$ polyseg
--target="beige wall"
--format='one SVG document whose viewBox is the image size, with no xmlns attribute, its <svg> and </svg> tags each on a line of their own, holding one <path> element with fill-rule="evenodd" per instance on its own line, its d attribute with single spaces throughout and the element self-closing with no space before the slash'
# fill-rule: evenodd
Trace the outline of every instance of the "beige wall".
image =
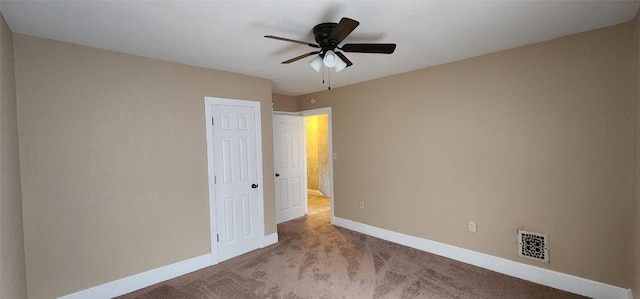
<svg viewBox="0 0 640 299">
<path fill-rule="evenodd" d="M 632 228 L 633 120 L 633 62 L 632 25 L 625 24 L 439 66 L 298 97 L 299 110 L 331 106 L 333 126 L 335 205 L 336 216 L 390 230 L 441 242 L 626 288 L 631 287 Z M 517 258 L 516 229 L 524 229 L 550 234 L 550 264 L 544 264 Z M 477 221 L 478 233 L 469 233 L 466 227 L 469 220 Z M 366 209 L 358 210 L 358 201 L 366 201 Z M 319 102 L 310 106 L 310 97 L 315 97 Z"/>
<path fill-rule="evenodd" d="M 17 126 L 16 95 L 14 69 L 13 36 L 5 21 L 4 17 L 0 15 L 0 298 L 18 299 L 27 297 L 23 231 L 18 141 Z"/>
<path fill-rule="evenodd" d="M 297 106 L 297 97 L 295 96 L 291 96 L 279 94 L 274 94 L 272 95 L 273 99 L 273 111 L 277 111 L 294 112 L 298 111 Z"/>
<path fill-rule="evenodd" d="M 18 103 L 18 122 L 23 190 L 24 228 L 29 299 L 53 298 L 204 254 L 210 252 L 209 212 L 204 107 L 204 96 L 254 100 L 261 102 L 263 140 L 265 212 L 265 234 L 276 232 L 273 182 L 271 106 L 271 82 L 264 79 L 165 62 L 17 34 L 14 38 Z"/>
<path fill-rule="evenodd" d="M 634 49 L 635 61 L 634 65 L 635 69 L 634 90 L 635 112 L 635 157 L 634 196 L 634 213 L 633 238 L 634 244 L 633 259 L 634 263 L 632 277 L 633 281 L 632 286 L 635 298 L 640 298 L 640 82 L 637 80 L 640 80 L 640 20 L 637 15 L 633 22 L 634 26 Z"/>
<path fill-rule="evenodd" d="M 632 115 L 640 111 L 637 102 L 640 91 L 638 62 L 640 33 L 637 19 L 634 27 L 623 25 L 305 96 L 292 105 L 290 96 L 273 95 L 274 110 L 293 111 L 332 106 L 334 131 L 336 216 L 353 220 L 624 287 L 633 287 L 637 297 L 640 291 L 640 194 L 631 202 L 633 129 L 635 123 L 636 153 L 640 147 L 640 121 Z M 163 62 L 16 34 L 16 64 L 25 226 L 30 298 L 55 297 L 209 252 L 203 96 L 213 96 L 257 100 L 262 103 L 262 113 L 265 201 L 265 234 L 275 232 L 272 172 L 271 91 L 268 80 Z M 12 161 L 18 161 L 13 68 L 13 37 L 2 19 L 0 39 L 0 222 L 0 298 L 25 298 L 26 286 L 20 215 L 20 170 Z M 515 231 L 519 227 L 551 234 L 551 264 L 545 265 L 516 258 Z M 478 221 L 478 234 L 466 233 L 467 220 Z M 356 209 L 359 200 L 367 201 L 367 210 Z M 320 101 L 311 107 L 307 100 L 313 95 Z M 394 119 L 386 123 L 369 121 L 386 118 Z"/>
</svg>

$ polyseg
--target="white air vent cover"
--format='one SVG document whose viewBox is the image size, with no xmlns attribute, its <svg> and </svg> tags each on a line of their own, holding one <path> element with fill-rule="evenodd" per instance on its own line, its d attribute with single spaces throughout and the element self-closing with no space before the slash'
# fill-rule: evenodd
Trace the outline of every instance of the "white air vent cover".
<svg viewBox="0 0 640 299">
<path fill-rule="evenodd" d="M 525 258 L 536 260 L 542 262 L 547 263 L 549 262 L 548 239 L 548 235 L 540 233 L 526 231 L 522 230 L 518 230 L 518 256 Z"/>
</svg>

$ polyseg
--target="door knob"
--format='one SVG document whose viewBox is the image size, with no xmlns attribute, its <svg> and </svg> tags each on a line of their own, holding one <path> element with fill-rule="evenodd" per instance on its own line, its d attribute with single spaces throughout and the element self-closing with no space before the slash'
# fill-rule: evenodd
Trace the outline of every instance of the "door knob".
<svg viewBox="0 0 640 299">
<path fill-rule="evenodd" d="M 252 183 L 251 188 L 255 188 L 253 189 L 258 188 L 258 184 L 253 184 Z"/>
<path fill-rule="evenodd" d="M 279 173 L 275 173 L 275 177 L 279 177 L 281 175 Z"/>
</svg>

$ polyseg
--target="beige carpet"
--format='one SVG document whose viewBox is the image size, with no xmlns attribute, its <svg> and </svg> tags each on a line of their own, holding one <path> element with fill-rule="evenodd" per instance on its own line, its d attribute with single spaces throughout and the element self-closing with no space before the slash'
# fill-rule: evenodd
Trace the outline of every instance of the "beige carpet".
<svg viewBox="0 0 640 299">
<path fill-rule="evenodd" d="M 195 272 L 117 298 L 336 298 L 585 298 L 483 269 L 330 225 L 329 216 L 328 197 L 314 197 L 310 200 L 308 216 L 278 225 L 279 243 Z"/>
</svg>

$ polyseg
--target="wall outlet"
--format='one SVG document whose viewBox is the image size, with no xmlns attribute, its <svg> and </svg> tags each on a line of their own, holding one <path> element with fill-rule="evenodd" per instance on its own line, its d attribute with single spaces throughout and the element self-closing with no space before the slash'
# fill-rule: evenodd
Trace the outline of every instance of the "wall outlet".
<svg viewBox="0 0 640 299">
<path fill-rule="evenodd" d="M 468 224 L 468 231 L 471 232 L 475 233 L 477 231 L 477 227 L 476 222 L 472 221 L 469 221 Z"/>
<path fill-rule="evenodd" d="M 360 201 L 359 203 L 359 207 L 360 209 L 364 209 L 365 207 L 365 205 L 363 201 Z"/>
</svg>

